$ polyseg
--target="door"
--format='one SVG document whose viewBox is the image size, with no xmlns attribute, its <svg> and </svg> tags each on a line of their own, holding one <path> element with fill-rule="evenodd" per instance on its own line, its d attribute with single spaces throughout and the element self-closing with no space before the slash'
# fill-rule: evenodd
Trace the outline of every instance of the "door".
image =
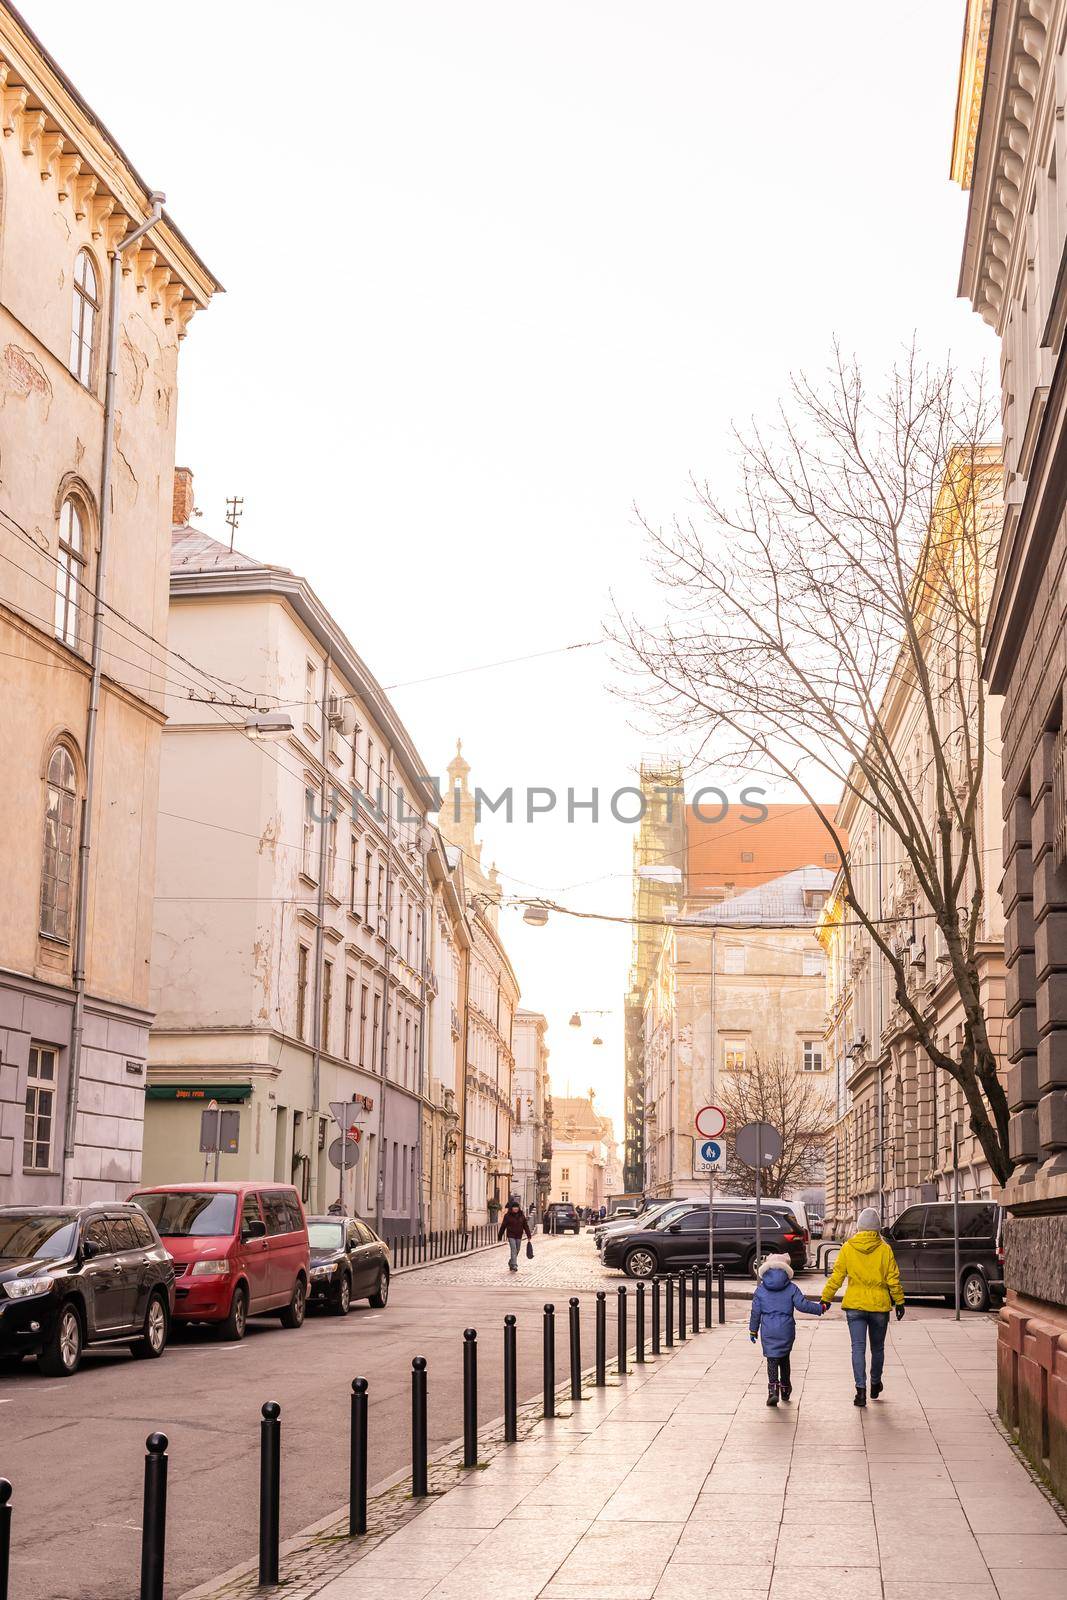
<svg viewBox="0 0 1067 1600">
<path fill-rule="evenodd" d="M 891 1228 L 891 1242 L 905 1294 L 921 1295 L 921 1259 L 923 1247 L 923 1230 L 927 1207 L 919 1205 L 906 1209 Z"/>
<path fill-rule="evenodd" d="M 665 1247 L 664 1254 L 670 1270 L 674 1271 L 706 1263 L 708 1255 L 708 1212 L 706 1208 L 689 1211 L 668 1227 L 664 1237 Z"/>
<path fill-rule="evenodd" d="M 749 1256 L 755 1250 L 755 1213 L 725 1209 L 715 1211 L 714 1224 L 714 1255 L 716 1264 L 721 1264 L 726 1272 L 736 1273 L 745 1272 Z"/>
<path fill-rule="evenodd" d="M 266 1306 L 271 1295 L 269 1244 L 266 1235 L 254 1236 L 249 1230 L 250 1223 L 263 1223 L 259 1197 L 255 1191 L 247 1191 L 243 1196 L 240 1221 L 240 1256 L 249 1288 L 249 1310 L 254 1312 Z"/>
<path fill-rule="evenodd" d="M 921 1260 L 922 1294 L 955 1294 L 953 1206 L 945 1203 L 928 1206 Z M 984 1260 L 986 1264 L 993 1244 L 994 1225 L 994 1209 L 992 1204 L 964 1202 L 959 1207 L 960 1255 L 961 1276 L 969 1266 Z"/>
<path fill-rule="evenodd" d="M 83 1222 L 80 1241 L 94 1253 L 84 1263 L 81 1274 L 84 1285 L 90 1337 L 108 1335 L 124 1328 L 124 1308 L 126 1288 L 122 1261 L 116 1253 L 104 1216 L 94 1216 Z"/>
<path fill-rule="evenodd" d="M 269 1267 L 269 1293 L 271 1306 L 284 1306 L 291 1298 L 296 1272 L 292 1264 L 293 1248 L 293 1222 L 290 1206 L 290 1190 L 262 1190 L 259 1196 L 266 1224 Z"/>
<path fill-rule="evenodd" d="M 376 1237 L 364 1223 L 354 1220 L 347 1223 L 348 1251 L 352 1269 L 353 1296 L 359 1298 L 368 1297 L 376 1288 L 380 1267 L 380 1253 Z"/>
<path fill-rule="evenodd" d="M 114 1247 L 122 1283 L 120 1320 L 122 1328 L 133 1329 L 143 1322 L 147 1304 L 147 1284 L 150 1262 L 146 1249 L 140 1245 L 131 1218 L 126 1215 L 110 1215 L 106 1220 Z"/>
</svg>

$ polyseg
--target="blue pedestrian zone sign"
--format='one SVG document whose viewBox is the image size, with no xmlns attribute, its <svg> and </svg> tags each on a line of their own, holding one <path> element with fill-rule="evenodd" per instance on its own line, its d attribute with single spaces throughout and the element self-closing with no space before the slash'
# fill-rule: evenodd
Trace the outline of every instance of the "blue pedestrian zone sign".
<svg viewBox="0 0 1067 1600">
<path fill-rule="evenodd" d="M 705 1140 L 700 1143 L 698 1148 L 697 1171 L 698 1175 L 706 1175 L 713 1171 L 725 1169 L 725 1148 L 718 1140 Z"/>
</svg>

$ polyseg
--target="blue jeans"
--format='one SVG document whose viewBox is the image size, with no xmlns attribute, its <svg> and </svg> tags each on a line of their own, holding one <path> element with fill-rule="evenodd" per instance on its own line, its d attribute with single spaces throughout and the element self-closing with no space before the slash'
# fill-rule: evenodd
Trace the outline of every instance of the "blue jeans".
<svg viewBox="0 0 1067 1600">
<path fill-rule="evenodd" d="M 869 1334 L 871 1353 L 871 1365 L 870 1376 L 872 1385 L 881 1381 L 884 1361 L 884 1346 L 889 1320 L 889 1312 L 872 1312 L 846 1308 L 846 1316 L 850 1333 L 852 1364 L 856 1388 L 867 1388 L 866 1361 L 866 1343 Z"/>
</svg>

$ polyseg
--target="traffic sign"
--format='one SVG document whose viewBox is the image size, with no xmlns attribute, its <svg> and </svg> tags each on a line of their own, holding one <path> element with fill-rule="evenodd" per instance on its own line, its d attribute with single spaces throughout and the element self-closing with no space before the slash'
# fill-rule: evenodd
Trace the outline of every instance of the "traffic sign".
<svg viewBox="0 0 1067 1600">
<path fill-rule="evenodd" d="M 719 1107 L 712 1105 L 705 1105 L 696 1114 L 695 1123 L 698 1134 L 705 1139 L 715 1140 L 725 1131 L 727 1119 L 724 1111 Z"/>
<path fill-rule="evenodd" d="M 738 1157 L 744 1164 L 752 1168 L 762 1168 L 770 1165 L 781 1156 L 783 1145 L 782 1137 L 778 1129 L 768 1122 L 752 1122 L 739 1129 L 735 1137 L 735 1150 Z"/>
<path fill-rule="evenodd" d="M 716 1171 L 726 1170 L 726 1156 L 725 1147 L 716 1140 L 709 1139 L 704 1141 L 699 1145 L 696 1175 L 706 1176 Z"/>
<path fill-rule="evenodd" d="M 350 1136 L 347 1141 L 347 1146 L 344 1150 L 344 1156 L 343 1165 L 345 1170 L 350 1171 L 358 1165 L 360 1158 L 360 1144 L 359 1140 Z M 328 1158 L 333 1166 L 339 1170 L 342 1168 L 342 1137 L 337 1137 L 331 1143 L 328 1150 Z"/>
</svg>

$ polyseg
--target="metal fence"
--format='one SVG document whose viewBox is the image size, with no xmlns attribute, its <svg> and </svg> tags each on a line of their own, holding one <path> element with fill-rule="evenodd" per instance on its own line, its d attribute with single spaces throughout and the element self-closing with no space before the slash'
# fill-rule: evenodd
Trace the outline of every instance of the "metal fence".
<svg viewBox="0 0 1067 1600">
<path fill-rule="evenodd" d="M 486 1247 L 496 1242 L 496 1225 L 486 1224 L 473 1229 L 433 1230 L 427 1233 L 391 1236 L 385 1235 L 385 1243 L 391 1252 L 393 1268 L 399 1268 L 460 1255 Z"/>
</svg>

